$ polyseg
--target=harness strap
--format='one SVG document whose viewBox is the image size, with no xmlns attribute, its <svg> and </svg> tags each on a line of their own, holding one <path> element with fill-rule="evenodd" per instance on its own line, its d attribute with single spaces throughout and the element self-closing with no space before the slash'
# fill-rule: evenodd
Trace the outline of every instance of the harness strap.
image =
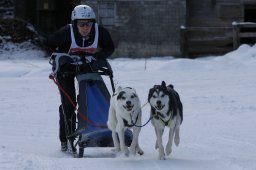
<svg viewBox="0 0 256 170">
<path fill-rule="evenodd" d="M 157 114 L 157 113 L 156 111 L 153 115 L 154 118 L 161 120 L 161 123 L 165 126 L 170 127 L 172 122 L 172 119 L 173 111 L 171 111 L 171 115 L 169 120 L 165 121 L 161 118 L 162 113 L 161 115 L 159 112 L 160 115 Z"/>
</svg>

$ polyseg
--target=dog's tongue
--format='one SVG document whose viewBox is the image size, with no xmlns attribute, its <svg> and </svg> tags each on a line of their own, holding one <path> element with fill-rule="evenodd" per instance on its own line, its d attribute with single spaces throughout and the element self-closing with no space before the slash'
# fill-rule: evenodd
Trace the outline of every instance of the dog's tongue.
<svg viewBox="0 0 256 170">
<path fill-rule="evenodd" d="M 127 107 L 128 110 L 131 111 L 132 110 L 132 106 Z"/>
<path fill-rule="evenodd" d="M 125 106 L 125 107 L 127 111 L 131 111 L 133 107 L 134 106 Z"/>
<path fill-rule="evenodd" d="M 161 106 L 163 105 L 158 105 L 157 104 L 156 109 L 161 110 L 164 106 L 165 105 Z"/>
</svg>

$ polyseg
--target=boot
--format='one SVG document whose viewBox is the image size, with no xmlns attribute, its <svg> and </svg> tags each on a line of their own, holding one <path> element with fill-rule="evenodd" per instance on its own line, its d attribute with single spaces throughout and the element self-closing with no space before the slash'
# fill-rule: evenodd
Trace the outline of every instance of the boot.
<svg viewBox="0 0 256 170">
<path fill-rule="evenodd" d="M 66 152 L 68 148 L 67 143 L 68 142 L 61 142 L 61 151 Z"/>
</svg>

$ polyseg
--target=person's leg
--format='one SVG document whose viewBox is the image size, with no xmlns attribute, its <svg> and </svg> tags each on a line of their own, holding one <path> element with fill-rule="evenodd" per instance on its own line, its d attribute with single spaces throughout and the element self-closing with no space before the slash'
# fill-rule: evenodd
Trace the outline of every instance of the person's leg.
<svg viewBox="0 0 256 170">
<path fill-rule="evenodd" d="M 68 149 L 67 144 L 66 134 L 65 125 L 64 116 L 63 114 L 62 105 L 60 105 L 59 108 L 59 138 L 61 142 L 61 151 L 67 151 L 67 147 Z"/>
<path fill-rule="evenodd" d="M 71 134 L 75 131 L 76 125 L 76 121 L 75 108 L 71 103 L 71 102 L 65 94 L 60 90 L 61 98 L 61 103 L 59 110 L 60 118 L 59 122 L 60 126 L 59 133 L 59 137 L 61 142 L 66 142 L 67 140 L 66 136 Z M 57 80 L 58 82 L 65 91 L 71 98 L 74 103 L 76 104 L 76 96 L 74 82 L 74 76 L 70 76 L 59 74 L 57 78 Z"/>
</svg>

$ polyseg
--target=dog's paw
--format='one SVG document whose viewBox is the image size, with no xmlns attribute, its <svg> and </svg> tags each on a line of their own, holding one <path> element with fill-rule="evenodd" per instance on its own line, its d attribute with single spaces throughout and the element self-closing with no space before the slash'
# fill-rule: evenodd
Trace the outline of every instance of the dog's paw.
<svg viewBox="0 0 256 170">
<path fill-rule="evenodd" d="M 178 135 L 175 135 L 174 142 L 176 146 L 178 146 L 180 142 L 180 139 Z"/>
<path fill-rule="evenodd" d="M 166 147 L 166 154 L 169 155 L 171 154 L 172 150 L 172 148 L 170 147 Z"/>
<path fill-rule="evenodd" d="M 158 149 L 159 148 L 157 140 L 156 139 L 155 148 L 156 149 Z"/>
<path fill-rule="evenodd" d="M 173 142 L 169 141 L 166 146 L 165 150 L 167 155 L 170 155 L 172 151 L 172 143 Z"/>
<path fill-rule="evenodd" d="M 159 149 L 159 157 L 158 155 L 159 160 L 165 160 L 165 154 L 164 149 L 165 148 L 161 147 Z"/>
<path fill-rule="evenodd" d="M 160 154 L 158 158 L 160 160 L 165 160 L 166 159 L 164 154 Z"/>
<path fill-rule="evenodd" d="M 136 155 L 136 148 L 134 147 L 130 147 L 130 152 L 132 155 Z"/>
<path fill-rule="evenodd" d="M 130 148 L 131 153 L 135 155 L 136 153 L 136 151 L 139 155 L 143 155 L 144 153 L 144 152 L 140 147 L 138 144 L 137 146 L 133 151 L 133 147 Z"/>
<path fill-rule="evenodd" d="M 117 158 L 118 157 L 122 158 L 129 157 L 130 156 L 130 152 L 128 151 L 124 151 L 122 150 L 118 152 L 115 152 Z"/>
<path fill-rule="evenodd" d="M 124 147 L 123 152 L 126 157 L 129 157 L 129 152 L 128 147 Z"/>
<path fill-rule="evenodd" d="M 114 147 L 116 148 L 112 149 L 113 153 L 114 151 L 115 153 L 120 152 L 120 148 L 119 147 Z"/>
<path fill-rule="evenodd" d="M 124 156 L 127 157 L 129 157 L 129 150 L 128 152 L 124 152 Z"/>
<path fill-rule="evenodd" d="M 144 153 L 144 151 L 140 149 L 136 152 L 140 155 L 143 155 Z"/>
</svg>

